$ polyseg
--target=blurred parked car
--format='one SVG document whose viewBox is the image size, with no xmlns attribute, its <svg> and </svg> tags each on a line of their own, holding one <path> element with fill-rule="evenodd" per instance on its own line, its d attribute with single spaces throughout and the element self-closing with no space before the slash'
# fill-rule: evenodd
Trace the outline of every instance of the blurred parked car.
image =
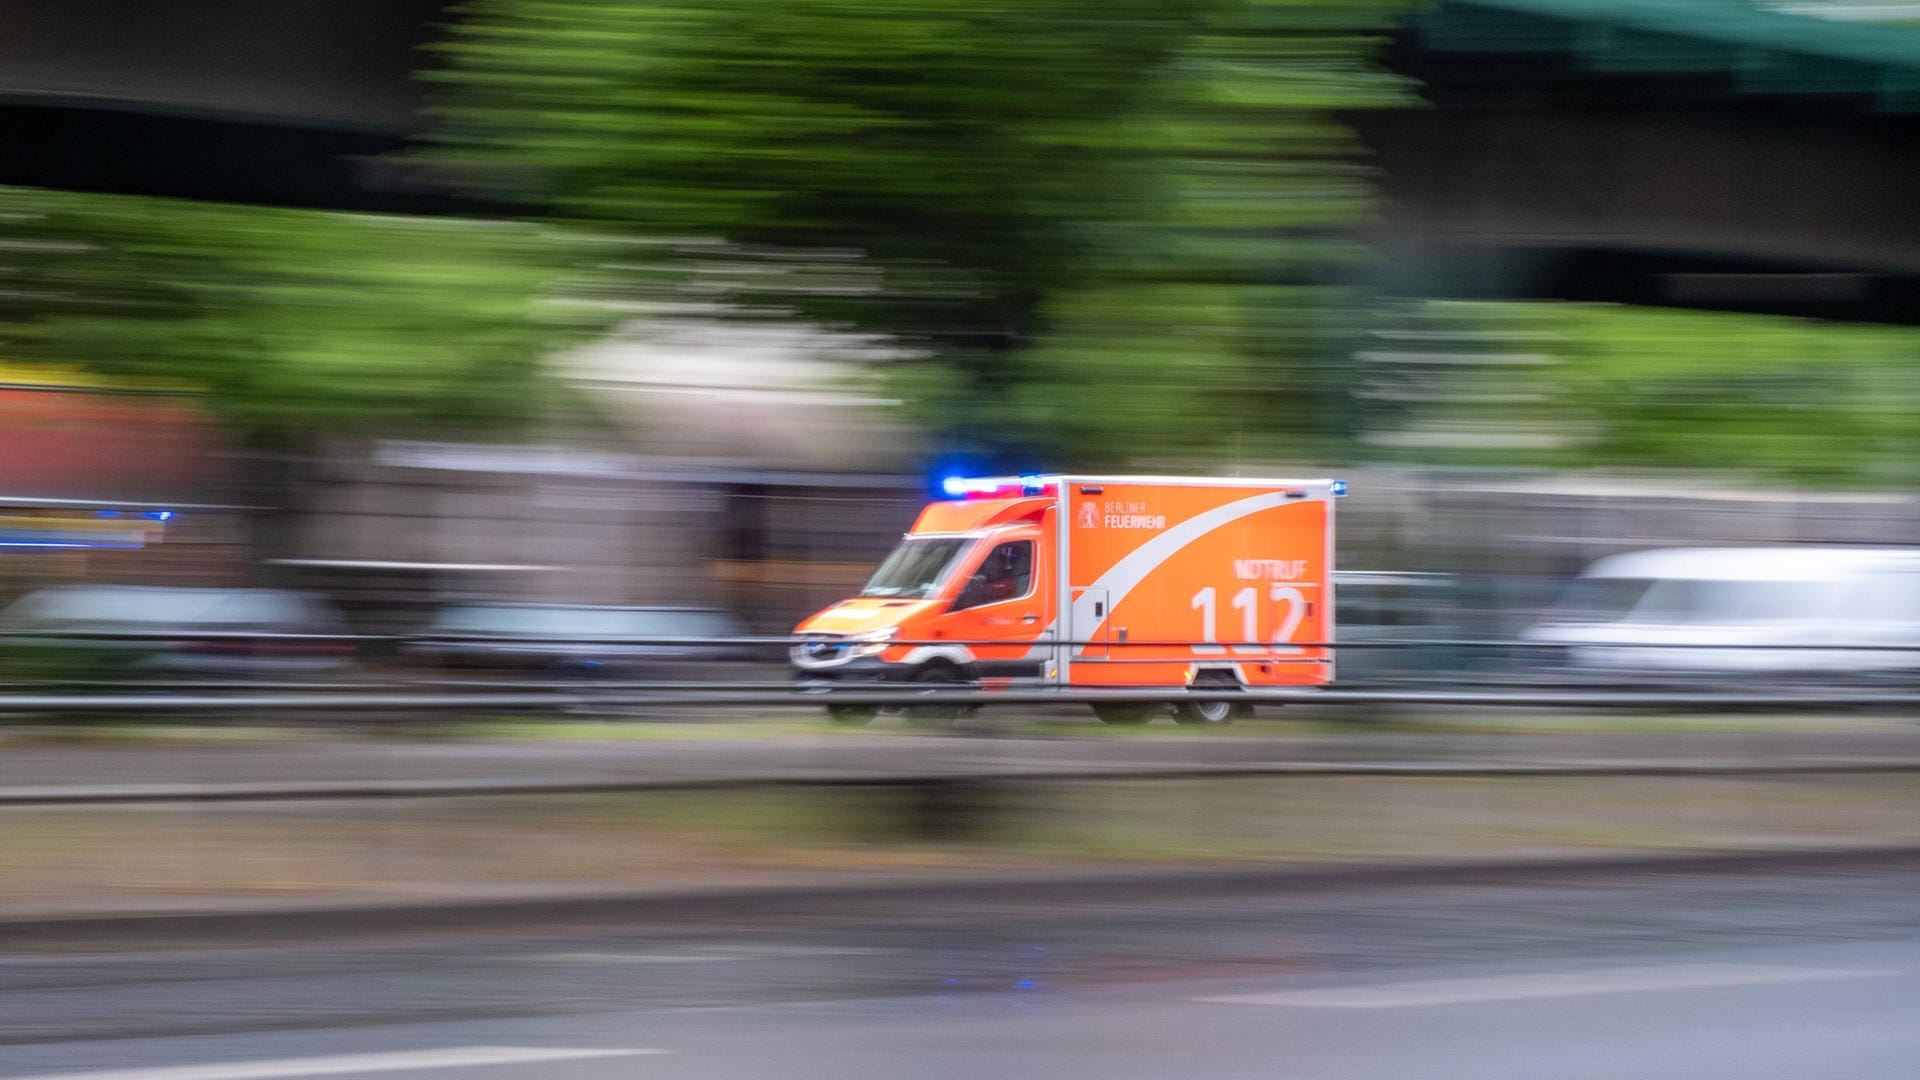
<svg viewBox="0 0 1920 1080">
<path fill-rule="evenodd" d="M 1770 675 L 1837 677 L 1920 673 L 1920 573 L 1920 550 L 1895 548 L 1781 547 L 1661 549 L 1608 557 L 1595 562 L 1574 581 L 1553 613 L 1523 633 L 1527 640 L 1551 646 L 1568 668 L 1634 681 L 1686 676 L 1747 680 Z"/>
<path fill-rule="evenodd" d="M 0 630 L 7 632 L 7 672 L 15 677 L 54 679 L 131 677 L 155 674 L 222 676 L 307 673 L 341 669 L 354 661 L 355 647 L 335 609 L 315 595 L 285 590 L 84 585 L 47 588 L 27 594 L 0 614 Z"/>
<path fill-rule="evenodd" d="M 498 603 L 456 606 L 444 610 L 406 647 L 409 656 L 447 666 L 539 671 L 577 676 L 622 674 L 753 659 L 749 651 L 738 646 L 706 643 L 711 639 L 737 638 L 744 632 L 730 614 L 720 610 L 684 607 L 633 607 Z"/>
</svg>

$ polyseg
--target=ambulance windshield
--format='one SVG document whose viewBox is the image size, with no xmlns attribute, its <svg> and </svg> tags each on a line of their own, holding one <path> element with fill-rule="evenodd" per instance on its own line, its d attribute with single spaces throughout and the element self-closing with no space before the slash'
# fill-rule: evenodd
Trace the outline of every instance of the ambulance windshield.
<svg viewBox="0 0 1920 1080">
<path fill-rule="evenodd" d="M 859 595 L 869 597 L 893 597 L 919 599 L 929 596 L 943 581 L 949 569 L 971 541 L 958 538 L 907 537 L 892 553 L 879 568 Z"/>
</svg>

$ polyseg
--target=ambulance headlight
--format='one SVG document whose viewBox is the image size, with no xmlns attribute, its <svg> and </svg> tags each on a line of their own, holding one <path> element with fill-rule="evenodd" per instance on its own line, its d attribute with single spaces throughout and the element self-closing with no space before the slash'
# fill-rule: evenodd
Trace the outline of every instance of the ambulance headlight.
<svg viewBox="0 0 1920 1080">
<path fill-rule="evenodd" d="M 898 628 L 886 628 L 861 635 L 855 639 L 854 654 L 864 656 L 877 655 L 885 650 L 898 635 Z"/>
</svg>

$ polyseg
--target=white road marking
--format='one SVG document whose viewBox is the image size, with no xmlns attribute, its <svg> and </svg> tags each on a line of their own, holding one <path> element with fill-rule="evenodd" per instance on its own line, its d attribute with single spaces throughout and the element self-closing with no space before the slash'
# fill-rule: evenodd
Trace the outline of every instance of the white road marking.
<svg viewBox="0 0 1920 1080">
<path fill-rule="evenodd" d="M 1198 998 L 1204 1003 L 1335 1008 L 1399 1008 L 1588 995 L 1777 984 L 1890 976 L 1897 973 L 1885 970 L 1792 967 L 1725 964 L 1684 964 L 1419 981 L 1363 986 L 1314 988 Z"/>
<path fill-rule="evenodd" d="M 656 965 L 722 963 L 751 959 L 745 955 L 728 955 L 616 952 L 559 952 L 521 955 L 513 958 L 520 963 L 578 963 Z"/>
<path fill-rule="evenodd" d="M 431 1069 L 458 1068 L 662 1054 L 668 1051 L 652 1049 L 603 1049 L 469 1046 L 421 1050 L 126 1069 L 38 1074 L 9 1080 L 263 1080 Z"/>
<path fill-rule="evenodd" d="M 1123 773 L 1130 771 L 1170 769 L 1204 769 L 1212 767 L 1237 767 L 1249 764 L 1269 764 L 1257 761 L 1250 762 L 1244 759 L 1228 762 L 1155 760 L 1151 759 L 1131 760 L 1030 757 L 980 757 L 956 759 L 955 764 L 1033 768 L 1071 769 Z"/>
<path fill-rule="evenodd" d="M 587 963 L 640 965 L 718 963 L 761 959 L 876 955 L 889 950 L 860 947 L 786 945 L 721 945 L 711 947 L 711 951 L 698 953 L 673 953 L 598 951 L 557 952 L 525 954 L 515 957 L 516 961 L 531 963 Z"/>
<path fill-rule="evenodd" d="M 861 946 L 830 946 L 759 944 L 728 944 L 715 946 L 717 950 L 732 954 L 741 954 L 753 957 L 813 957 L 864 956 L 888 954 L 898 951 L 893 949 Z"/>
</svg>

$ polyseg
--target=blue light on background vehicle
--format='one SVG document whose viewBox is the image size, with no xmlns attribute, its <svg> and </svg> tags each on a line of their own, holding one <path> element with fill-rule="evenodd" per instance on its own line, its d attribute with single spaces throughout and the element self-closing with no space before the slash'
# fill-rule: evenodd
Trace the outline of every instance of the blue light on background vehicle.
<svg viewBox="0 0 1920 1080">
<path fill-rule="evenodd" d="M 1337 479 L 1331 481 L 1329 489 L 1332 496 L 1337 497 L 1342 497 L 1348 494 L 1348 483 L 1344 480 Z"/>
<path fill-rule="evenodd" d="M 0 534 L 0 548 L 17 549 L 107 550 L 137 550 L 144 545 L 134 541 L 121 541 L 87 542 L 64 540 L 18 539 L 8 538 L 8 534 Z"/>
<path fill-rule="evenodd" d="M 171 510 L 145 511 L 142 516 L 155 520 L 164 522 L 172 519 L 175 513 Z"/>
</svg>

